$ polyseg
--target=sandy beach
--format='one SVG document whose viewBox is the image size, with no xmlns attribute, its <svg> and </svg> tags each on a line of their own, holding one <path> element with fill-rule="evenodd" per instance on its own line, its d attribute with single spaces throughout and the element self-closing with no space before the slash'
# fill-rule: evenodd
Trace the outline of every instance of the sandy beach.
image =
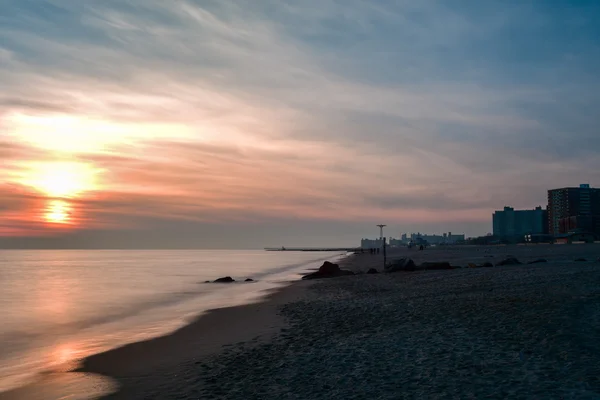
<svg viewBox="0 0 600 400">
<path fill-rule="evenodd" d="M 270 295 L 261 303 L 216 310 L 205 315 L 171 335 L 110 351 L 86 359 L 78 371 L 109 376 L 118 384 L 119 390 L 102 398 L 109 399 L 279 399 L 517 398 L 600 399 L 600 281 L 600 244 L 589 245 L 558 245 L 430 248 L 424 251 L 402 249 L 390 252 L 390 259 L 409 256 L 419 263 L 429 261 L 447 261 L 457 266 L 487 262 L 497 263 L 508 256 L 514 256 L 524 263 L 540 258 L 548 259 L 547 263 L 486 268 L 465 268 L 442 271 L 421 271 L 371 275 L 361 274 L 372 267 L 382 270 L 382 255 L 358 254 L 344 260 L 340 266 L 360 275 L 311 281 L 299 281 Z M 4 399 L 47 399 L 40 390 L 29 388 L 28 397 L 17 391 L 0 397 Z"/>
</svg>

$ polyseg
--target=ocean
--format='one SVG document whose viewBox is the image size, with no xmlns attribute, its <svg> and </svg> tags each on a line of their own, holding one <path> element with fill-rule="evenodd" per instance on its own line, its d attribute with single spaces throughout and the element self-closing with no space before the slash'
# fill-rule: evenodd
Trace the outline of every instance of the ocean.
<svg viewBox="0 0 600 400">
<path fill-rule="evenodd" d="M 332 260 L 343 256 L 338 252 L 272 252 L 248 250 L 178 250 L 174 251 L 68 250 L 4 251 L 0 255 L 0 392 L 33 381 L 39 373 L 72 370 L 81 359 L 93 354 L 129 343 L 166 334 L 180 327 L 206 310 L 248 303 L 258 300 L 267 290 L 279 287 L 290 281 L 299 279 L 299 273 L 318 266 L 325 260 Z M 204 281 L 230 275 L 239 282 L 231 284 L 208 284 Z M 250 277 L 257 282 L 240 282 Z"/>
</svg>

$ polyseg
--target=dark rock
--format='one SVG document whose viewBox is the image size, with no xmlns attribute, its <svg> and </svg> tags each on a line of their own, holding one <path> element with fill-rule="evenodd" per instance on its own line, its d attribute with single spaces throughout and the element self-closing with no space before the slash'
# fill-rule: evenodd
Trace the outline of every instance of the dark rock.
<svg viewBox="0 0 600 400">
<path fill-rule="evenodd" d="M 587 262 L 587 259 L 583 258 L 579 258 L 574 260 L 576 262 Z"/>
<path fill-rule="evenodd" d="M 350 275 L 355 275 L 352 271 L 345 270 L 341 270 L 337 264 L 334 264 L 326 260 L 323 265 L 319 269 L 319 270 L 313 273 L 306 275 L 301 279 L 305 280 L 336 277 Z"/>
<path fill-rule="evenodd" d="M 547 263 L 547 260 L 542 258 L 540 259 L 534 260 L 527 263 L 528 264 L 534 264 L 543 263 Z"/>
<path fill-rule="evenodd" d="M 370 268 L 367 272 L 367 274 L 376 274 L 379 272 L 374 268 Z"/>
<path fill-rule="evenodd" d="M 317 271 L 323 274 L 334 274 L 340 271 L 339 265 L 337 264 L 332 263 L 328 261 L 325 261 L 322 266 Z"/>
<path fill-rule="evenodd" d="M 509 257 L 505 259 L 496 264 L 496 266 L 503 266 L 516 265 L 520 265 L 522 264 L 519 260 L 514 257 Z"/>
<path fill-rule="evenodd" d="M 247 282 L 254 282 L 254 280 L 250 278 L 248 278 L 244 281 Z"/>
<path fill-rule="evenodd" d="M 412 259 L 408 258 L 400 258 L 402 259 L 395 260 L 385 266 L 385 272 L 390 273 L 394 272 L 407 271 L 414 271 L 417 269 L 416 265 Z"/>
<path fill-rule="evenodd" d="M 229 276 L 225 277 L 219 278 L 214 281 L 214 283 L 228 283 L 235 282 L 235 280 Z"/>
<path fill-rule="evenodd" d="M 420 265 L 419 269 L 430 270 L 444 270 L 453 269 L 453 268 L 449 262 L 425 262 Z"/>
<path fill-rule="evenodd" d="M 212 282 L 208 280 L 203 283 L 210 283 Z"/>
</svg>

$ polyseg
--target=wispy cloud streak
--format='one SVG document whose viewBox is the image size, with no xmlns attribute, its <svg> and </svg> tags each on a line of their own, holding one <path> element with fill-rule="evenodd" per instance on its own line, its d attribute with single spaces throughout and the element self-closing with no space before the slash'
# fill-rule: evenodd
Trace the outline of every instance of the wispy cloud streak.
<svg viewBox="0 0 600 400">
<path fill-rule="evenodd" d="M 600 147 L 596 113 L 600 99 L 598 30 L 593 20 L 600 15 L 598 6 L 564 2 L 551 7 L 539 4 L 449 6 L 441 1 L 404 2 L 351 0 L 341 6 L 336 1 L 243 1 L 143 0 L 122 1 L 10 0 L 0 13 L 0 153 L 4 194 L 40 195 L 14 180 L 29 162 L 75 162 L 98 167 L 101 189 L 73 201 L 80 223 L 91 229 L 132 229 L 156 218 L 199 223 L 275 223 L 286 218 L 361 223 L 384 217 L 400 225 L 418 226 L 419 222 L 440 230 L 451 223 L 473 234 L 487 232 L 492 209 L 506 204 L 530 208 L 544 202 L 545 188 L 600 180 L 597 158 Z M 5 223 L 4 232 L 49 229 L 42 224 L 32 229 L 39 214 L 22 212 L 37 203 L 9 197 L 1 203 L 0 214 L 15 222 Z"/>
</svg>

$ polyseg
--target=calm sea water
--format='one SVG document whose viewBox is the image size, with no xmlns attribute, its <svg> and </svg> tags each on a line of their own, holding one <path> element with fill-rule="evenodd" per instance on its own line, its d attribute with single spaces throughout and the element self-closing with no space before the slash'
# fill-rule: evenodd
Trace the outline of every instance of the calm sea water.
<svg viewBox="0 0 600 400">
<path fill-rule="evenodd" d="M 22 384 L 41 372 L 73 368 L 80 359 L 92 354 L 128 343 L 167 333 L 174 330 L 205 310 L 257 301 L 265 291 L 299 278 L 298 273 L 317 266 L 324 260 L 339 257 L 340 253 L 277 252 L 254 251 L 0 251 L 0 391 Z M 208 284 L 203 282 L 227 275 L 243 280 L 248 277 L 255 279 L 256 283 Z"/>
</svg>

